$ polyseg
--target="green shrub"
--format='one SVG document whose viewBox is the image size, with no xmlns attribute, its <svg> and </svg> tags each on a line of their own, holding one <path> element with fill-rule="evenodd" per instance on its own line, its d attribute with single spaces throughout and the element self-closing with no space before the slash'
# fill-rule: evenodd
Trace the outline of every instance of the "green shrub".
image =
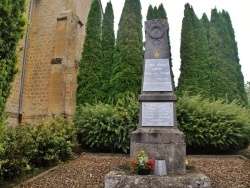
<svg viewBox="0 0 250 188">
<path fill-rule="evenodd" d="M 245 148 L 249 145 L 250 131 L 250 114 L 249 109 L 242 106 L 235 101 L 228 103 L 222 100 L 212 101 L 199 95 L 195 96 L 189 96 L 185 94 L 181 97 L 180 97 L 177 103 L 177 117 L 179 124 L 180 130 L 184 132 L 186 136 L 186 142 L 187 146 L 191 146 L 193 148 L 201 148 L 205 150 L 209 150 L 226 151 L 236 149 L 241 149 Z"/>
<path fill-rule="evenodd" d="M 75 115 L 74 122 L 77 128 L 78 140 L 82 145 L 86 145 L 92 148 L 100 150 L 116 151 L 117 150 L 125 152 L 129 151 L 130 139 L 130 133 L 135 130 L 139 118 L 138 117 L 139 104 L 135 97 L 135 95 L 131 94 L 126 94 L 115 103 L 117 104 L 109 104 L 99 103 L 92 105 L 87 104 L 83 106 L 78 106 L 77 111 Z"/>
<path fill-rule="evenodd" d="M 2 130 L 2 125 L 0 122 L 0 186 L 2 184 L 3 178 L 3 167 L 2 167 L 5 161 L 4 160 L 4 150 L 3 146 L 2 142 L 3 144 L 2 136 L 2 132 L 3 128 Z"/>
<path fill-rule="evenodd" d="M 4 154 L 4 150 L 2 145 L 0 142 L 0 186 L 2 184 L 3 178 L 3 167 L 2 166 L 5 161 L 3 159 Z"/>
<path fill-rule="evenodd" d="M 73 150 L 72 150 L 76 143 L 76 134 L 73 123 L 71 123 L 64 119 L 63 118 L 53 119 L 51 122 L 43 121 L 37 124 L 32 127 L 32 133 L 34 136 L 34 140 L 37 145 L 37 153 L 33 157 L 31 162 L 37 166 L 43 166 L 50 165 L 54 163 L 58 163 L 64 161 L 73 157 Z"/>
<path fill-rule="evenodd" d="M 35 152 L 37 147 L 35 142 L 34 141 L 30 132 L 30 127 L 28 126 L 9 126 L 4 129 L 4 131 L 2 137 L 3 138 L 3 142 L 4 156 L 2 157 L 3 163 L 2 165 L 4 178 L 12 178 L 25 172 L 31 169 L 30 163 L 30 159 Z"/>
<path fill-rule="evenodd" d="M 60 119 L 54 119 L 49 122 L 43 121 L 39 123 L 34 125 L 10 126 L 5 126 L 2 133 L 2 145 L 0 144 L 0 174 L 2 173 L 3 178 L 7 179 L 12 178 L 16 176 L 26 172 L 36 167 L 43 167 L 54 164 L 64 161 L 73 157 L 73 148 L 76 143 L 76 135 L 75 128 L 73 124 L 64 119 L 58 118 Z"/>
</svg>

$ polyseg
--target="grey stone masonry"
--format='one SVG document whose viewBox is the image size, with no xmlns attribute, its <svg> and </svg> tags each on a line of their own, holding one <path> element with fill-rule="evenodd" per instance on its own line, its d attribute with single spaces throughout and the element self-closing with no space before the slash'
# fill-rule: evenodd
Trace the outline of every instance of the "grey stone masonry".
<svg viewBox="0 0 250 188">
<path fill-rule="evenodd" d="M 131 133 L 130 156 L 132 158 L 142 150 L 144 150 L 148 153 L 149 157 L 158 160 L 165 160 L 166 162 L 167 174 L 185 174 L 186 170 L 185 166 L 186 152 L 185 136 L 182 132 L 178 130 L 178 125 L 176 115 L 176 104 L 177 98 L 174 92 L 173 76 L 171 66 L 171 61 L 168 34 L 169 29 L 167 20 L 163 19 L 161 20 L 150 20 L 145 22 L 145 32 L 146 40 L 145 45 L 144 66 L 142 88 L 139 98 L 140 106 L 139 123 L 136 131 Z"/>
<path fill-rule="evenodd" d="M 112 171 L 105 176 L 105 188 L 211 188 L 211 182 L 209 178 L 202 173 L 189 172 L 184 175 L 177 175 L 157 176 L 151 175 L 143 176 L 132 174 L 128 172 L 124 171 L 120 171 L 116 170 L 118 171 Z"/>
<path fill-rule="evenodd" d="M 132 154 L 131 158 L 136 154 L 140 152 L 140 150 L 144 150 L 148 152 L 149 157 L 153 158 L 157 160 L 166 160 L 167 173 L 171 173 L 184 174 L 186 171 L 185 165 L 186 153 L 186 146 L 183 133 L 177 129 L 165 129 L 145 128 L 141 128 L 134 131 L 131 135 L 131 139 L 132 143 L 130 149 Z"/>
</svg>

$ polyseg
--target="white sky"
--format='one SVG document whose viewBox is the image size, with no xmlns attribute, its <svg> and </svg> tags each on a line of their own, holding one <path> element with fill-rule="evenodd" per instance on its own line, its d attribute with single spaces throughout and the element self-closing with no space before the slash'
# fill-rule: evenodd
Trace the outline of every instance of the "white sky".
<svg viewBox="0 0 250 188">
<path fill-rule="evenodd" d="M 143 23 L 146 19 L 147 10 L 149 5 L 156 6 L 158 7 L 161 3 L 163 4 L 167 14 L 169 25 L 170 31 L 170 38 L 172 58 L 174 76 L 176 85 L 177 85 L 180 72 L 179 70 L 180 66 L 180 37 L 183 15 L 184 17 L 184 6 L 187 2 L 192 6 L 199 19 L 202 15 L 205 12 L 210 20 L 211 10 L 216 7 L 219 12 L 223 9 L 229 13 L 235 33 L 237 44 L 238 42 L 238 49 L 242 73 L 243 73 L 245 81 L 250 81 L 250 36 L 249 17 L 250 19 L 249 7 L 247 4 L 248 1 L 226 0 L 161 0 L 141 0 L 142 9 Z M 101 0 L 104 12 L 108 1 L 112 2 L 114 12 L 115 20 L 114 26 L 116 32 L 124 4 L 124 0 Z"/>
</svg>

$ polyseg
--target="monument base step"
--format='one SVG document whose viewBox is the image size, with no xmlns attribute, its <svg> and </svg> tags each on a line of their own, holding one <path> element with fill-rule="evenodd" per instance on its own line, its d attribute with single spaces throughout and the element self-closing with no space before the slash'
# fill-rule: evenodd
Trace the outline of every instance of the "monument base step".
<svg viewBox="0 0 250 188">
<path fill-rule="evenodd" d="M 205 175 L 203 173 L 195 172 L 188 172 L 184 174 L 169 174 L 165 176 L 147 175 L 142 175 L 132 174 L 131 172 L 123 170 L 116 170 L 108 173 L 105 177 L 105 188 L 211 188 L 211 182 L 209 178 Z"/>
<path fill-rule="evenodd" d="M 130 150 L 130 157 L 133 158 L 142 150 L 145 150 L 150 158 L 157 160 L 161 159 L 166 161 L 167 171 L 170 173 L 185 174 L 186 170 L 185 164 L 186 156 L 186 147 L 185 138 L 183 133 L 177 129 L 171 129 L 149 128 L 139 128 L 131 133 Z"/>
</svg>

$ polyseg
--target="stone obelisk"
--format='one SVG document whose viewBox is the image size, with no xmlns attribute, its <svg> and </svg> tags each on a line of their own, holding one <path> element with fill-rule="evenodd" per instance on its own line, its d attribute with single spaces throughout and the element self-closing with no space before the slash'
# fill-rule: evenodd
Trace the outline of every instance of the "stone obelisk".
<svg viewBox="0 0 250 188">
<path fill-rule="evenodd" d="M 169 30 L 168 21 L 164 19 L 165 20 L 150 20 L 145 22 L 145 33 L 146 41 L 145 45 L 144 66 L 142 86 L 141 93 L 139 97 L 140 107 L 139 123 L 137 129 L 131 135 L 130 157 L 134 157 L 141 150 L 145 150 L 149 155 L 149 157 L 160 160 L 166 160 L 167 173 L 184 174 L 185 172 L 186 147 L 184 134 L 179 130 L 176 115 L 176 102 L 177 98 L 174 92 L 173 76 L 171 67 L 170 50 L 168 31 Z"/>
</svg>

